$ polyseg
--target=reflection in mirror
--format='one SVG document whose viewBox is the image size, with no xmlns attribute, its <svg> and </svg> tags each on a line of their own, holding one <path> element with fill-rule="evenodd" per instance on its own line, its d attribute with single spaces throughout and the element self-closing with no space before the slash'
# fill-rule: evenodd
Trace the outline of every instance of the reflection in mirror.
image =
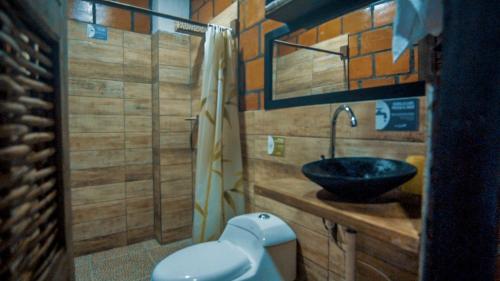
<svg viewBox="0 0 500 281">
<path fill-rule="evenodd" d="M 265 104 L 267 109 L 316 104 L 368 100 L 399 98 L 425 95 L 424 84 L 419 74 L 419 60 L 421 51 L 417 44 L 408 48 L 397 61 L 393 63 L 392 50 L 392 27 L 395 10 L 395 2 L 384 0 L 374 2 L 365 7 L 334 18 L 325 17 L 322 21 L 314 17 L 314 25 L 305 21 L 276 29 L 265 35 L 265 67 L 266 71 Z"/>
<path fill-rule="evenodd" d="M 348 53 L 347 55 L 348 35 L 342 35 L 309 46 L 283 40 L 274 40 L 273 67 L 273 99 L 279 99 L 335 92 L 348 90 Z"/>
</svg>

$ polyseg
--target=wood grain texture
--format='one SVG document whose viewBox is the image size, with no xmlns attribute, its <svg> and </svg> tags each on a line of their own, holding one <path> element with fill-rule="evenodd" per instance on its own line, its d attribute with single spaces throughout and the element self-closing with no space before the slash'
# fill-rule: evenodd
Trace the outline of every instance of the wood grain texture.
<svg viewBox="0 0 500 281">
<path fill-rule="evenodd" d="M 137 180 L 135 181 L 131 181 L 126 183 L 126 198 L 142 197 L 146 196 L 152 198 L 153 194 L 153 180 Z"/>
<path fill-rule="evenodd" d="M 124 110 L 123 99 L 119 98 L 111 98 L 91 97 L 69 96 L 69 114 L 78 114 L 101 115 L 123 115 Z"/>
<path fill-rule="evenodd" d="M 79 256 L 108 249 L 115 248 L 127 245 L 127 232 L 121 232 L 113 234 L 102 236 L 80 241 L 74 241 L 74 247 L 75 255 Z"/>
<path fill-rule="evenodd" d="M 89 186 L 103 185 L 108 184 L 124 182 L 125 180 L 125 167 L 121 166 L 115 166 L 117 167 L 95 168 L 80 170 L 71 170 L 71 184 L 72 188 L 77 188 Z"/>
<path fill-rule="evenodd" d="M 174 83 L 181 84 L 186 84 L 190 83 L 190 71 L 189 67 L 175 66 L 165 65 L 161 65 L 158 67 L 159 71 L 159 81 L 164 82 Z"/>
<path fill-rule="evenodd" d="M 185 117 L 181 116 L 160 116 L 159 119 L 159 128 L 160 132 L 189 132 L 191 128 L 191 124 L 185 120 L 184 121 Z"/>
<path fill-rule="evenodd" d="M 170 198 L 186 196 L 192 196 L 193 194 L 193 182 L 192 178 L 188 178 L 186 179 L 179 179 L 167 181 L 162 181 L 161 184 L 161 197 L 164 198 Z M 165 207 L 169 208 L 169 206 Z"/>
<path fill-rule="evenodd" d="M 180 227 L 192 225 L 192 214 L 193 210 L 192 205 L 192 196 L 186 196 L 182 197 L 178 197 L 162 199 L 162 206 L 171 206 L 170 208 L 166 208 L 162 209 L 163 214 L 162 215 L 162 229 L 165 230 L 178 228 Z"/>
<path fill-rule="evenodd" d="M 160 65 L 167 66 L 185 67 L 189 67 L 189 55 L 190 55 L 188 46 L 178 49 L 166 48 L 158 48 L 158 62 Z"/>
<path fill-rule="evenodd" d="M 129 164 L 125 167 L 126 172 L 125 173 L 125 179 L 127 182 L 136 181 L 148 180 L 153 179 L 153 175 L 152 173 L 153 165 L 149 164 L 139 164 L 135 165 Z"/>
<path fill-rule="evenodd" d="M 142 34 L 133 32 L 124 31 L 123 34 L 123 45 L 124 49 L 143 50 L 147 51 L 151 51 L 151 36 L 146 34 Z"/>
<path fill-rule="evenodd" d="M 150 65 L 128 64 L 124 64 L 123 67 L 123 81 L 130 82 L 147 83 L 151 83 L 152 81 L 152 74 Z"/>
<path fill-rule="evenodd" d="M 152 146 L 152 133 L 148 132 L 127 132 L 125 135 L 125 148 L 129 149 L 132 148 L 151 148 Z"/>
<path fill-rule="evenodd" d="M 97 220 L 76 224 L 73 225 L 74 237 L 75 241 L 79 241 L 93 238 L 122 232 L 126 230 L 126 219 L 124 215 L 119 217 L 111 218 L 107 219 Z"/>
<path fill-rule="evenodd" d="M 182 179 L 190 179 L 192 178 L 191 167 L 192 169 L 192 165 L 189 161 L 189 163 L 183 163 L 175 165 L 162 165 L 160 166 L 161 172 L 161 181 L 172 181 Z"/>
<path fill-rule="evenodd" d="M 298 274 L 296 281 L 327 281 L 330 274 L 327 269 L 323 268 L 307 258 L 300 256 L 299 255 L 297 264 L 298 268 Z M 342 281 L 340 280 L 331 280 L 334 281 Z"/>
<path fill-rule="evenodd" d="M 126 117 L 125 115 L 125 123 L 128 125 L 124 128 L 126 132 L 150 132 L 152 129 L 152 118 L 147 116 L 131 116 L 127 115 Z"/>
<path fill-rule="evenodd" d="M 386 280 L 387 276 L 390 280 L 413 281 L 418 281 L 418 275 L 400 269 L 377 258 L 366 254 L 362 252 L 356 252 L 357 260 L 357 280 L 365 281 L 380 280 Z"/>
<path fill-rule="evenodd" d="M 380 240 L 398 247 L 412 253 L 418 253 L 420 226 L 420 212 L 418 208 L 418 202 L 412 202 L 410 197 L 405 201 L 401 194 L 396 195 L 399 201 L 395 201 L 388 198 L 388 203 L 364 204 L 356 204 L 333 201 L 326 192 L 321 192 L 321 188 L 312 182 L 298 179 L 279 179 L 274 181 L 263 182 L 256 184 L 255 189 L 256 194 L 272 198 L 273 199 L 311 213 L 318 216 L 354 229 L 361 232 L 367 233 Z"/>
<path fill-rule="evenodd" d="M 82 96 L 91 96 L 100 97 L 115 98 L 119 98 L 123 97 L 123 93 L 124 87 L 123 82 L 119 81 L 107 80 L 92 79 L 84 78 L 69 78 L 69 95 Z"/>
<path fill-rule="evenodd" d="M 125 183 L 116 183 L 114 184 L 109 184 L 97 186 L 90 186 L 82 188 L 74 189 L 72 191 L 72 205 L 75 206 L 87 204 L 93 204 L 101 202 L 121 200 L 125 199 Z"/>
<path fill-rule="evenodd" d="M 123 89 L 124 97 L 127 99 L 151 99 L 152 95 L 152 93 L 151 84 L 147 83 L 146 83 L 125 82 L 124 84 L 123 82 Z"/>
<path fill-rule="evenodd" d="M 75 40 L 69 40 L 68 45 L 68 55 L 69 59 L 106 63 L 117 64 L 123 64 L 124 60 L 124 51 L 122 46 L 112 45 L 106 43 Z"/>
<path fill-rule="evenodd" d="M 159 32 L 153 36 L 152 45 L 152 57 L 158 61 L 153 63 L 153 99 L 154 103 L 153 114 L 153 136 L 154 154 L 153 161 L 155 165 L 154 173 L 155 221 L 155 235 L 160 242 L 164 243 L 191 236 L 192 218 L 192 176 L 190 142 L 190 134 L 191 124 L 183 119 L 191 115 L 191 90 L 190 41 L 188 36 L 171 34 Z"/>
<path fill-rule="evenodd" d="M 72 210 L 73 212 L 73 223 L 77 224 L 85 222 L 117 217 L 125 215 L 126 206 L 124 200 L 117 200 L 115 201 L 111 201 L 99 203 L 82 205 L 77 206 L 73 206 Z"/>
<path fill-rule="evenodd" d="M 152 155 L 152 97 L 151 40 L 149 35 L 118 31 L 112 28 L 108 28 L 109 41 L 86 39 L 85 25 L 70 22 L 70 29 L 69 72 L 70 88 L 69 105 L 70 117 L 71 169 L 73 193 L 72 199 L 73 211 L 79 220 L 75 230 L 88 227 L 74 244 L 80 253 L 85 253 L 105 249 L 151 237 L 153 224 Z M 108 230 L 91 229 L 101 223 L 106 223 L 106 220 L 111 220 Z M 110 236 L 116 238 L 119 242 L 109 241 Z M 119 216 L 120 224 L 116 221 Z"/>
<path fill-rule="evenodd" d="M 348 88 L 347 79 L 348 65 L 347 61 L 343 61 L 339 56 L 305 49 L 299 49 L 291 53 L 273 58 L 273 99 L 279 99 L 296 97 L 340 91 L 344 91 Z M 347 34 L 323 41 L 311 46 L 322 50 L 340 51 L 340 46 L 348 46 L 348 35 Z"/>
<path fill-rule="evenodd" d="M 69 64 L 68 69 L 70 78 L 71 77 L 85 78 L 96 79 L 113 80 L 118 81 L 122 81 L 124 77 L 124 73 L 123 64 L 119 63 L 106 63 L 93 61 L 89 61 L 80 59 L 69 59 Z"/>
<path fill-rule="evenodd" d="M 124 149 L 124 142 L 125 138 L 123 133 L 73 133 L 75 134 L 70 134 L 70 138 L 69 142 L 71 151 L 92 150 L 109 150 Z"/>
<path fill-rule="evenodd" d="M 159 82 L 159 98 L 162 99 L 176 99 L 191 100 L 191 87 L 188 85 L 179 84 L 166 82 Z"/>
<path fill-rule="evenodd" d="M 127 243 L 129 244 L 133 244 L 144 241 L 149 240 L 154 238 L 154 229 L 152 225 L 150 226 L 141 227 L 129 229 L 127 231 Z"/>
<path fill-rule="evenodd" d="M 72 169 L 76 170 L 93 168 L 110 167 L 123 165 L 125 160 L 125 155 L 124 150 L 101 150 L 97 151 L 74 151 L 70 153 L 71 165 Z"/>
<path fill-rule="evenodd" d="M 124 117 L 121 115 L 70 115 L 69 120 L 70 134 L 75 133 L 118 133 L 124 131 Z"/>
<path fill-rule="evenodd" d="M 137 148 L 135 149 L 126 149 L 125 152 L 125 163 L 128 165 L 137 165 L 152 164 L 152 157 L 151 148 Z"/>
</svg>

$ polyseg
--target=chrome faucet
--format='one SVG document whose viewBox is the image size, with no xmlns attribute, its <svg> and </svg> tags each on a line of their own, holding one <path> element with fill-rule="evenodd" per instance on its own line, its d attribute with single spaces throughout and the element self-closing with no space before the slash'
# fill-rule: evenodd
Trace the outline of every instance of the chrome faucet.
<svg viewBox="0 0 500 281">
<path fill-rule="evenodd" d="M 344 111 L 348 113 L 350 118 L 351 126 L 352 127 L 356 127 L 357 125 L 357 119 L 354 113 L 351 108 L 347 105 L 343 104 L 336 109 L 333 115 L 331 123 L 331 140 L 330 144 L 331 158 L 333 159 L 335 156 L 335 149 L 336 129 L 336 125 L 337 119 L 340 113 Z"/>
</svg>

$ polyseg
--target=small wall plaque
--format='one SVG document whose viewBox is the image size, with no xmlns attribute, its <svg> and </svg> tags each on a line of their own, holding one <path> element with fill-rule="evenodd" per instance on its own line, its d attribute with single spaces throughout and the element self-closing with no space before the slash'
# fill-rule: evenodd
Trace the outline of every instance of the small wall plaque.
<svg viewBox="0 0 500 281">
<path fill-rule="evenodd" d="M 278 157 L 282 157 L 284 156 L 285 148 L 285 139 L 284 137 L 280 137 L 268 136 L 268 148 L 267 150 L 269 155 L 278 156 Z"/>
<path fill-rule="evenodd" d="M 417 131 L 419 127 L 419 98 L 411 98 L 408 99 L 380 100 L 376 101 L 375 124 L 376 130 L 385 131 Z"/>
<path fill-rule="evenodd" d="M 106 41 L 108 36 L 107 29 L 107 27 L 99 25 L 93 24 L 87 24 L 87 34 L 88 38 L 96 39 L 100 40 L 104 40 Z"/>
</svg>

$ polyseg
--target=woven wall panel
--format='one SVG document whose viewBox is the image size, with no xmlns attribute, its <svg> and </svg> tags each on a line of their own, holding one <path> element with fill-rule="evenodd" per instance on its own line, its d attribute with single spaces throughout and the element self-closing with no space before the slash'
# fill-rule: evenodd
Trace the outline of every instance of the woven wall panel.
<svg viewBox="0 0 500 281">
<path fill-rule="evenodd" d="M 24 20 L 28 15 L 23 15 L 23 11 L 14 7 L 15 1 L 0 1 L 0 8 L 0 280 L 47 280 L 51 266 L 63 252 L 64 245 L 60 244 L 61 226 L 58 215 L 58 178 L 55 115 L 55 70 L 57 52 L 51 48 L 43 34 L 35 34 Z"/>
</svg>

